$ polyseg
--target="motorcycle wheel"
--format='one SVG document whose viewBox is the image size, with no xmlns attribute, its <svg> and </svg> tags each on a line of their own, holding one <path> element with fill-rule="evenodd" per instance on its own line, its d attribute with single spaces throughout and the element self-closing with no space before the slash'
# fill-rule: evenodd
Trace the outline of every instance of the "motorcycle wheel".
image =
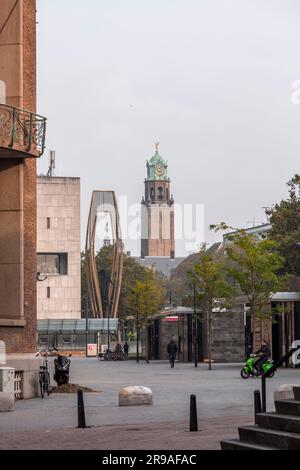
<svg viewBox="0 0 300 470">
<path fill-rule="evenodd" d="M 250 373 L 248 369 L 244 368 L 242 368 L 240 374 L 243 379 L 248 379 L 250 375 Z"/>
<path fill-rule="evenodd" d="M 68 377 L 69 376 L 64 375 L 63 374 L 62 379 L 61 381 L 63 385 L 67 384 L 69 380 Z"/>
</svg>

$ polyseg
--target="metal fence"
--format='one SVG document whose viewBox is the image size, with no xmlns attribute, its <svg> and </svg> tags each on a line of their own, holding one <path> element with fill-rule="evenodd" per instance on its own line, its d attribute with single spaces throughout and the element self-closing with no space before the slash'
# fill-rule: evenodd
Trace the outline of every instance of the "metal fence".
<svg viewBox="0 0 300 470">
<path fill-rule="evenodd" d="M 38 157 L 43 154 L 45 146 L 46 124 L 46 118 L 43 117 L 28 111 L 2 104 L 0 104 L 0 146 L 8 149 L 12 149 Z"/>
<path fill-rule="evenodd" d="M 15 399 L 18 400 L 24 399 L 23 398 L 23 371 L 15 371 L 14 388 Z"/>
</svg>

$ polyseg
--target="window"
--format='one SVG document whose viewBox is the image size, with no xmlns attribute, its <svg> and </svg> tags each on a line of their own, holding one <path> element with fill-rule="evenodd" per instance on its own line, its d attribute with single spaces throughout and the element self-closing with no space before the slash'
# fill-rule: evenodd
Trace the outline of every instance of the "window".
<svg viewBox="0 0 300 470">
<path fill-rule="evenodd" d="M 51 225 L 50 221 L 50 217 L 47 217 L 47 229 L 50 229 Z"/>
<path fill-rule="evenodd" d="M 64 345 L 68 345 L 71 344 L 71 338 L 69 337 L 63 337 L 63 340 L 62 341 Z"/>
<path fill-rule="evenodd" d="M 47 346 L 48 344 L 48 338 L 46 337 L 40 337 L 39 340 L 41 346 Z"/>
<path fill-rule="evenodd" d="M 164 192 L 162 187 L 159 187 L 158 190 L 158 198 L 159 200 L 163 200 L 163 194 Z"/>
<path fill-rule="evenodd" d="M 51 293 L 50 287 L 47 287 L 47 298 L 50 299 Z"/>
<path fill-rule="evenodd" d="M 59 254 L 53 253 L 39 253 L 37 256 L 37 272 L 39 272 L 48 275 L 68 275 L 68 253 L 57 253 Z"/>
</svg>

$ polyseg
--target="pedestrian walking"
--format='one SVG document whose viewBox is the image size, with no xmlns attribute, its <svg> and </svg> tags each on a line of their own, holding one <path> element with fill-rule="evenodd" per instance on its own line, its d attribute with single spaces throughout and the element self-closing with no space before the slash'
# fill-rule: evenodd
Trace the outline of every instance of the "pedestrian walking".
<svg viewBox="0 0 300 470">
<path fill-rule="evenodd" d="M 129 346 L 127 342 L 127 340 L 124 344 L 123 348 L 125 356 L 127 357 L 125 358 L 128 358 Z"/>
<path fill-rule="evenodd" d="M 172 338 L 168 344 L 167 346 L 167 350 L 171 367 L 172 368 L 174 367 L 177 351 L 178 350 L 177 345 L 174 339 Z"/>
</svg>

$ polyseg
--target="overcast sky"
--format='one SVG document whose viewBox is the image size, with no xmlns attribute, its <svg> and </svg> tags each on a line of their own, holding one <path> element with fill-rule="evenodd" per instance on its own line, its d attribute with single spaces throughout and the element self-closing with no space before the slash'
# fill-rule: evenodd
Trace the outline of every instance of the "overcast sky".
<svg viewBox="0 0 300 470">
<path fill-rule="evenodd" d="M 57 163 L 56 176 L 80 176 L 82 196 L 82 240 L 84 244 L 88 208 L 92 189 L 114 189 L 119 197 L 127 195 L 130 203 L 139 203 L 144 192 L 145 163 L 154 153 L 154 142 L 160 141 L 160 154 L 168 160 L 174 198 L 177 203 L 205 204 L 205 238 L 210 243 L 216 238 L 207 229 L 210 224 L 223 220 L 234 226 L 249 226 L 251 221 L 264 222 L 262 206 L 269 206 L 287 195 L 285 184 L 300 168 L 300 106 L 291 102 L 293 82 L 300 79 L 300 0 L 38 0 L 38 112 L 48 117 L 47 149 L 56 149 Z M 39 163 L 39 172 L 46 172 L 48 159 L 46 154 Z M 139 242 L 128 242 L 126 247 L 139 254 Z M 177 255 L 184 255 L 184 243 L 178 243 Z"/>
</svg>

